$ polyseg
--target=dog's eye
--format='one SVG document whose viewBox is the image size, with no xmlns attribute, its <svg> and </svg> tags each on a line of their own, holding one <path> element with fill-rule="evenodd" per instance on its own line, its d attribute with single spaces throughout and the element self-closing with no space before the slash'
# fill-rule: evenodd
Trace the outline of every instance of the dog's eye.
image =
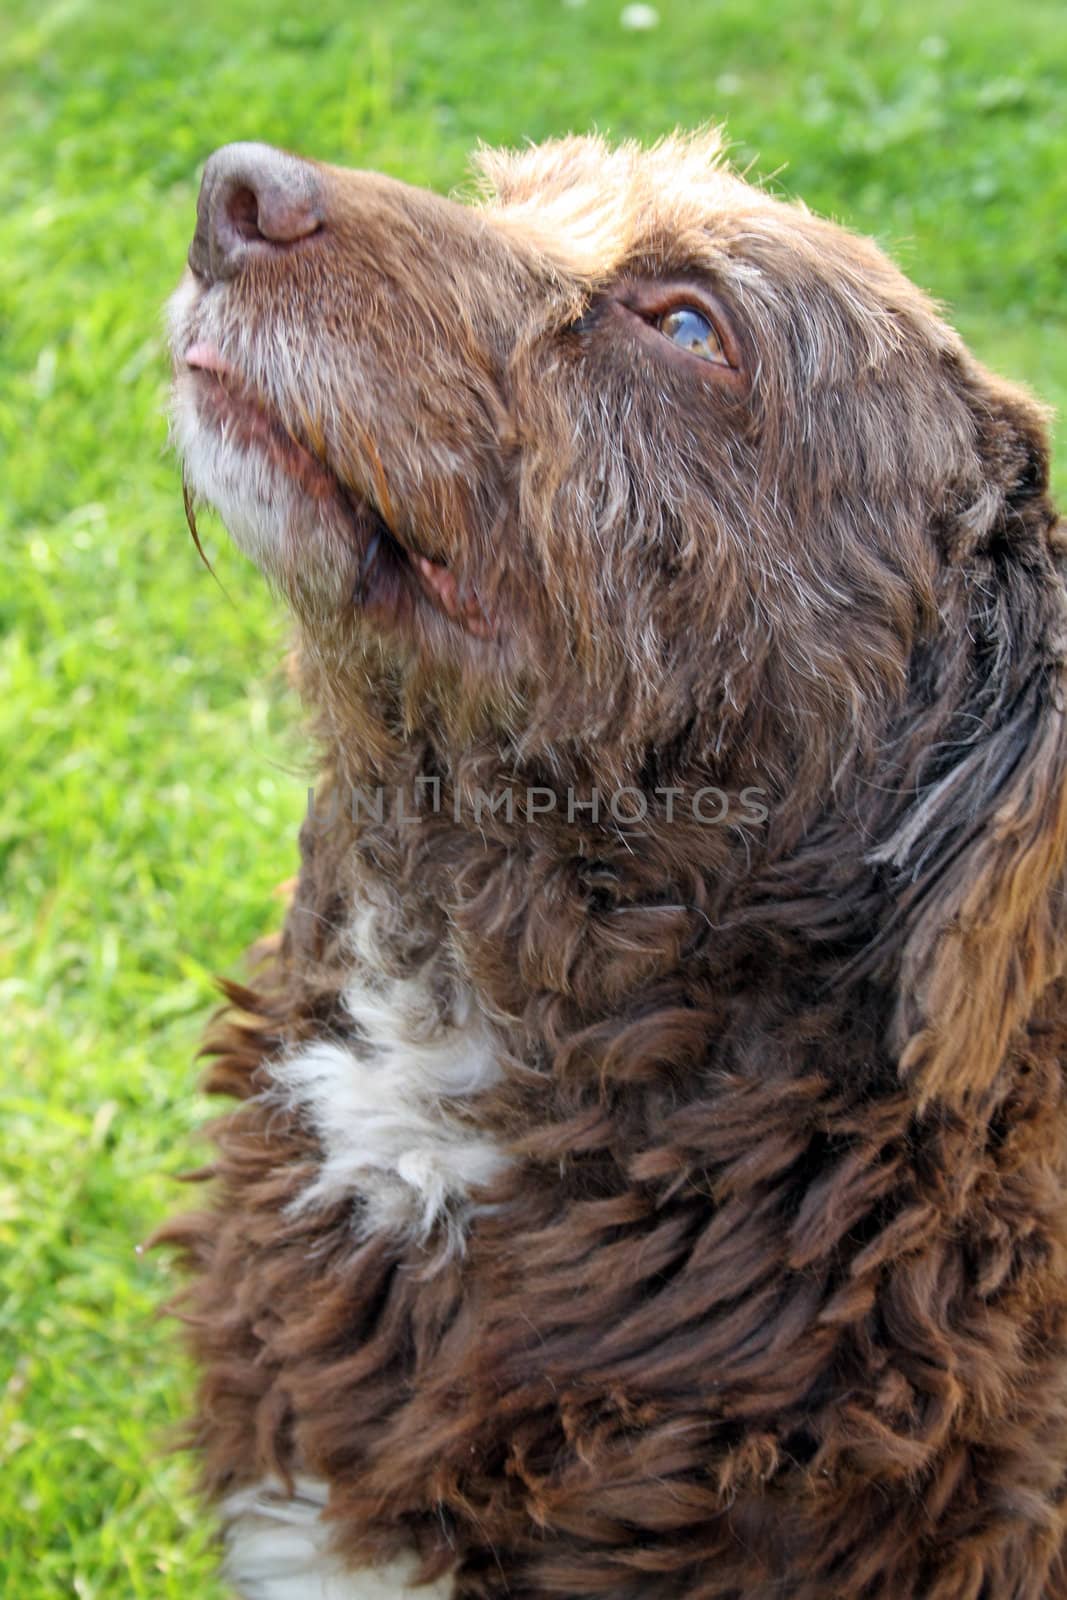
<svg viewBox="0 0 1067 1600">
<path fill-rule="evenodd" d="M 654 324 L 662 334 L 680 348 L 697 357 L 722 364 L 728 364 L 719 335 L 709 318 L 696 308 L 689 306 L 676 307 L 660 316 Z"/>
</svg>

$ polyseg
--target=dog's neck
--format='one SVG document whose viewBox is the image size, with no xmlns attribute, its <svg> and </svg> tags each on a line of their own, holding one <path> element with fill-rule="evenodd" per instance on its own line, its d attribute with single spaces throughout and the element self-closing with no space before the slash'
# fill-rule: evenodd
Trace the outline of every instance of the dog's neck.
<svg viewBox="0 0 1067 1600">
<path fill-rule="evenodd" d="M 377 933 L 382 959 L 399 975 L 435 961 L 472 989 L 480 1009 L 501 1028 L 513 1053 L 529 1065 L 566 1072 L 582 1058 L 610 1057 L 615 1036 L 646 1014 L 677 1013 L 679 1040 L 688 1033 L 682 1013 L 700 1013 L 702 1066 L 716 1053 L 715 1035 L 730 1036 L 735 1017 L 773 1032 L 776 1017 L 823 1016 L 831 1004 L 839 1031 L 851 1002 L 835 975 L 853 954 L 850 927 L 869 922 L 873 875 L 845 884 L 838 855 L 815 844 L 789 861 L 770 858 L 756 823 L 714 822 L 722 803 L 705 795 L 701 818 L 690 811 L 703 774 L 678 777 L 670 801 L 649 791 L 646 802 L 659 808 L 657 823 L 620 824 L 613 811 L 639 802 L 592 790 L 588 771 L 555 777 L 540 766 L 515 767 L 488 743 L 471 747 L 451 763 L 425 739 L 378 761 L 346 755 L 329 763 L 302 831 L 302 880 L 287 934 L 291 954 L 304 969 L 344 981 L 346 932 L 362 903 L 388 908 Z M 868 1030 L 856 1048 L 864 1073 L 885 1068 Z M 673 1067 L 661 1028 L 647 1046 L 669 1078 Z M 695 1065 L 696 1034 L 677 1049 Z M 866 990 L 864 1015 L 885 1018 Z"/>
</svg>

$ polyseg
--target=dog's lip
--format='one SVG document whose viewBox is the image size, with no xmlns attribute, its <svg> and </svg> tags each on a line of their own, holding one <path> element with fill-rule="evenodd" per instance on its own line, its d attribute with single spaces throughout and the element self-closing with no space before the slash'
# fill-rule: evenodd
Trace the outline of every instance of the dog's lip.
<svg viewBox="0 0 1067 1600">
<path fill-rule="evenodd" d="M 451 569 L 415 552 L 409 552 L 409 557 L 425 592 L 444 614 L 475 637 L 482 639 L 491 639 L 495 631 L 492 621 L 473 592 L 465 589 L 457 580 Z"/>
<path fill-rule="evenodd" d="M 426 598 L 448 618 L 476 638 L 490 639 L 495 631 L 493 624 L 474 595 L 458 581 L 455 574 L 446 564 L 433 560 L 404 542 L 386 521 L 380 510 L 364 497 L 360 497 L 363 508 L 372 513 L 379 526 L 364 542 L 356 598 L 363 601 L 378 553 L 383 532 L 397 552 L 402 556 Z M 248 401 L 285 428 L 281 421 L 212 343 L 197 338 L 185 349 L 183 360 L 187 369 L 215 376 L 224 388 L 244 394 Z M 284 428 L 288 442 L 301 469 L 295 474 L 306 490 L 308 469 L 329 480 L 341 500 L 351 510 L 353 496 L 333 470 Z"/>
<path fill-rule="evenodd" d="M 184 359 L 186 365 L 194 369 L 217 373 L 221 376 L 235 376 L 232 368 L 224 359 L 217 347 L 205 341 L 195 341 L 185 350 Z"/>
</svg>

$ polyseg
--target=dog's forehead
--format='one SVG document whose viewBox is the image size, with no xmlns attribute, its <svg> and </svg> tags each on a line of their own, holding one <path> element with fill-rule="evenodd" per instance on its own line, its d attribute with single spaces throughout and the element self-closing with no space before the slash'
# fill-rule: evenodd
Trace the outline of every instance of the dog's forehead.
<svg viewBox="0 0 1067 1600">
<path fill-rule="evenodd" d="M 611 147 L 595 135 L 552 141 L 520 151 L 481 150 L 474 165 L 482 181 L 484 215 L 507 237 L 565 271 L 593 281 L 611 275 L 636 257 L 664 255 L 699 260 L 713 245 L 720 226 L 740 213 L 768 204 L 762 195 L 723 166 L 720 135 L 712 131 L 686 137 L 674 136 L 648 149 L 628 142 Z"/>
</svg>

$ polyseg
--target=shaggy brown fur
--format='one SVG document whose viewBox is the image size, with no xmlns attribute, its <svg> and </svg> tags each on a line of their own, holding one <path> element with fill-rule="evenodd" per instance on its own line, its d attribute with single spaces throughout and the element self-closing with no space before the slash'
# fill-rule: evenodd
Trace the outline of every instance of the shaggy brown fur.
<svg viewBox="0 0 1067 1600">
<path fill-rule="evenodd" d="M 991 376 L 876 247 L 738 180 L 706 136 L 642 151 L 580 139 L 480 160 L 486 193 L 467 207 L 371 174 L 301 165 L 299 179 L 214 178 L 175 321 L 180 385 L 196 384 L 201 420 L 219 403 L 237 446 L 280 461 L 315 529 L 256 552 L 297 613 L 302 683 L 317 717 L 327 798 L 387 785 L 385 811 L 303 829 L 301 879 L 279 951 L 215 1037 L 209 1087 L 241 1102 L 220 1126 L 211 1206 L 169 1228 L 193 1274 L 184 1305 L 202 1375 L 196 1437 L 213 1496 L 272 1472 L 325 1479 L 339 1546 L 355 1564 L 417 1548 L 428 1575 L 454 1570 L 459 1600 L 595 1596 L 624 1600 L 1047 1600 L 1067 1596 L 1067 1236 L 1064 1087 L 1065 603 L 1041 412 L 1029 397 Z M 434 952 L 471 988 L 500 1038 L 504 1079 L 468 1108 L 511 1157 L 474 1216 L 463 1250 L 354 1229 L 351 1207 L 293 1208 L 322 1156 L 308 1124 L 268 1094 L 272 1063 L 303 1039 L 352 1036 L 343 1001 L 352 903 L 370 885 L 388 912 L 391 969 L 412 973 Z M 641 792 L 645 823 L 526 808 L 526 788 Z M 765 825 L 701 825 L 686 803 L 701 786 L 764 791 Z M 680 304 L 716 319 L 724 359 L 708 363 L 670 343 L 659 319 Z M 394 795 L 438 778 L 442 807 L 405 823 Z M 472 814 L 475 789 L 514 791 L 515 815 Z M 181 366 L 194 342 L 221 354 L 212 373 Z"/>
</svg>

